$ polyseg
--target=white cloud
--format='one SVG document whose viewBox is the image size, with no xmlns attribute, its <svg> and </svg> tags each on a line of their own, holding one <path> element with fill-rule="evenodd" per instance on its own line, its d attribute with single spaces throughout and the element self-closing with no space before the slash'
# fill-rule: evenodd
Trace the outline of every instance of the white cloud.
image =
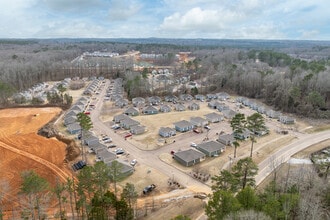
<svg viewBox="0 0 330 220">
<path fill-rule="evenodd" d="M 114 21 L 118 21 L 130 19 L 134 19 L 134 16 L 139 12 L 142 7 L 142 5 L 137 2 L 133 0 L 124 1 L 122 0 L 112 0 L 110 9 L 109 10 L 109 16 L 110 20 Z"/>
<path fill-rule="evenodd" d="M 224 10 L 203 10 L 198 7 L 193 8 L 182 15 L 179 13 L 175 13 L 167 17 L 165 17 L 163 22 L 160 27 L 162 31 L 180 31 L 178 32 L 187 31 L 193 31 L 195 30 L 211 32 L 216 32 L 223 29 L 223 28 L 242 19 L 242 15 L 238 13 Z"/>
</svg>

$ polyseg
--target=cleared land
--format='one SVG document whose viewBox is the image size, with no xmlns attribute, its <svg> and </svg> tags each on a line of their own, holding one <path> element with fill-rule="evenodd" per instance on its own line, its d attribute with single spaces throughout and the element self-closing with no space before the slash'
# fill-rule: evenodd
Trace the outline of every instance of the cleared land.
<svg viewBox="0 0 330 220">
<path fill-rule="evenodd" d="M 19 203 L 17 196 L 21 182 L 20 173 L 25 170 L 34 170 L 41 176 L 47 179 L 53 185 L 58 177 L 63 181 L 67 177 L 71 176 L 70 172 L 66 168 L 64 162 L 66 151 L 65 152 L 66 145 L 63 143 L 53 138 L 50 139 L 37 135 L 37 130 L 56 116 L 61 113 L 61 109 L 57 108 L 16 108 L 14 109 L 10 109 L 0 110 L 0 153 L 1 157 L 0 164 L 0 182 L 8 182 L 9 188 L 0 193 L 5 193 L 4 201 L 5 209 L 10 209 Z"/>
</svg>

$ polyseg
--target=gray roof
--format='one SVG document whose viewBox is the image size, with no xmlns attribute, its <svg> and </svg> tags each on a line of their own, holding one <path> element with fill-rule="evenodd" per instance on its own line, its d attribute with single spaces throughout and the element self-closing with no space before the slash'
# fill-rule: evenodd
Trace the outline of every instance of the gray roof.
<svg viewBox="0 0 330 220">
<path fill-rule="evenodd" d="M 183 121 L 175 122 L 174 124 L 175 126 L 183 128 L 181 127 L 188 127 L 193 126 L 192 123 L 189 122 L 185 120 L 181 120 Z"/>
<path fill-rule="evenodd" d="M 199 149 L 202 149 L 208 152 L 213 152 L 218 151 L 225 148 L 225 147 L 226 146 L 221 143 L 214 141 L 208 141 L 210 142 L 205 142 L 197 145 L 198 150 Z"/>
<path fill-rule="evenodd" d="M 71 123 L 73 124 L 69 124 L 67 127 L 68 130 L 71 131 L 76 130 L 80 130 L 81 129 L 81 125 L 80 127 L 79 123 Z"/>
<path fill-rule="evenodd" d="M 167 127 L 161 127 L 159 130 L 160 133 L 165 133 L 176 132 L 174 129 Z"/>
<path fill-rule="evenodd" d="M 209 122 L 205 119 L 201 117 L 191 117 L 190 119 L 191 123 L 194 123 L 201 124 Z"/>
<path fill-rule="evenodd" d="M 116 157 L 117 159 L 116 154 L 113 153 L 108 151 L 106 148 L 103 149 L 97 152 L 97 156 L 103 161 L 107 161 L 116 159 Z"/>
<path fill-rule="evenodd" d="M 219 114 L 212 112 L 214 113 L 211 113 L 204 115 L 207 119 L 212 119 L 210 120 L 215 119 L 222 119 L 223 117 L 223 116 Z"/>
<path fill-rule="evenodd" d="M 115 115 L 114 118 L 115 121 L 120 121 L 128 118 L 130 117 L 125 114 L 121 114 L 119 115 Z"/>
<path fill-rule="evenodd" d="M 141 123 L 137 121 L 130 118 L 125 118 L 127 119 L 122 120 L 120 123 L 127 126 L 131 126 L 140 124 Z"/>
<path fill-rule="evenodd" d="M 120 173 L 124 173 L 129 172 L 135 169 L 127 163 L 121 160 L 117 159 L 116 160 L 117 161 L 120 165 Z M 115 160 L 113 160 L 109 162 L 107 162 L 105 163 L 109 166 L 111 166 L 112 162 L 115 161 Z"/>
<path fill-rule="evenodd" d="M 138 114 L 139 112 L 136 108 L 132 107 L 130 107 L 123 112 L 126 114 Z"/>
<path fill-rule="evenodd" d="M 190 149 L 183 151 L 179 151 L 174 154 L 177 157 L 186 162 L 188 162 L 201 158 L 205 157 L 205 154 L 201 152 L 191 149 Z"/>
<path fill-rule="evenodd" d="M 235 140 L 233 135 L 231 134 L 223 134 L 218 136 L 220 137 L 217 139 L 225 141 L 226 142 L 233 142 Z"/>
</svg>

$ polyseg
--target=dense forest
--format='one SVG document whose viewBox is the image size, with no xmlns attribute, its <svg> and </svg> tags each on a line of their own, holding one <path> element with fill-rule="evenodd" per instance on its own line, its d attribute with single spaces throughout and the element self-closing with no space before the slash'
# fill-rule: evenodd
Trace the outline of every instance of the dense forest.
<svg viewBox="0 0 330 220">
<path fill-rule="evenodd" d="M 226 91 L 232 94 L 258 99 L 276 109 L 300 115 L 321 118 L 330 118 L 329 108 L 330 104 L 330 89 L 329 58 L 330 47 L 328 42 L 313 42 L 285 41 L 281 42 L 263 41 L 237 41 L 235 47 L 235 41 L 203 41 L 163 40 L 147 39 L 138 41 L 112 40 L 83 39 L 79 40 L 57 39 L 59 40 L 0 40 L 0 87 L 1 93 L 0 100 L 2 105 L 8 104 L 8 98 L 16 91 L 21 91 L 41 82 L 56 80 L 61 80 L 67 77 L 87 77 L 95 75 L 109 77 L 131 77 L 129 84 L 126 88 L 139 94 L 147 95 L 148 91 L 138 91 L 150 87 L 144 80 L 146 72 L 139 72 L 132 74 L 133 64 L 133 60 L 117 60 L 111 59 L 107 61 L 101 60 L 94 64 L 80 65 L 72 61 L 85 52 L 103 51 L 114 52 L 121 54 L 131 51 L 138 51 L 145 53 L 166 54 L 167 59 L 159 60 L 160 64 L 173 64 L 174 60 L 168 58 L 181 51 L 189 51 L 195 59 L 175 68 L 173 73 L 189 76 L 191 80 L 198 80 L 203 88 L 192 92 L 209 93 L 220 91 Z"/>
</svg>

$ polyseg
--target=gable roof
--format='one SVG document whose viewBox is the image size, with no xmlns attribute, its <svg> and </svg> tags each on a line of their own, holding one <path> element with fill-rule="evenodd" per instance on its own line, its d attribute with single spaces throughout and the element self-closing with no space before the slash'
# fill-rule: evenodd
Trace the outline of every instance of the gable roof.
<svg viewBox="0 0 330 220">
<path fill-rule="evenodd" d="M 176 122 L 173 124 L 177 127 L 184 128 L 185 127 L 189 127 L 193 126 L 193 124 L 185 120 L 181 120 L 183 121 Z"/>
<path fill-rule="evenodd" d="M 197 145 L 197 149 L 201 149 L 205 151 L 205 152 L 209 152 L 209 153 L 222 150 L 223 149 L 225 149 L 225 145 L 221 143 L 214 141 L 207 141 L 209 142 L 205 142 Z"/>
<path fill-rule="evenodd" d="M 205 154 L 196 150 L 190 149 L 183 151 L 179 151 L 174 154 L 175 156 L 188 163 L 188 162 L 205 157 Z"/>
</svg>

